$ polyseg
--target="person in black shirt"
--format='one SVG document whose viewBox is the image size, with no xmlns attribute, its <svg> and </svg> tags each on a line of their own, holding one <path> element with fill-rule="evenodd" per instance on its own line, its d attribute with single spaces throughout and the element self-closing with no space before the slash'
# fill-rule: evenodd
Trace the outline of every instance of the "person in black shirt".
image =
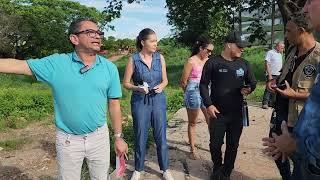
<svg viewBox="0 0 320 180">
<path fill-rule="evenodd" d="M 241 58 L 244 49 L 247 45 L 247 43 L 239 32 L 232 32 L 226 37 L 224 49 L 221 55 L 210 58 L 204 66 L 200 83 L 200 93 L 210 117 L 209 125 L 210 137 L 210 145 L 211 157 L 214 165 L 211 179 L 229 179 L 232 171 L 233 170 L 240 138 L 243 126 L 242 121 L 242 116 L 243 96 L 251 93 L 256 87 L 256 80 L 248 61 Z M 222 164 L 222 154 L 221 149 L 224 137 L 226 133 L 226 148 L 224 160 L 224 164 Z M 209 84 L 211 83 L 210 87 L 211 91 L 209 96 Z"/>
</svg>

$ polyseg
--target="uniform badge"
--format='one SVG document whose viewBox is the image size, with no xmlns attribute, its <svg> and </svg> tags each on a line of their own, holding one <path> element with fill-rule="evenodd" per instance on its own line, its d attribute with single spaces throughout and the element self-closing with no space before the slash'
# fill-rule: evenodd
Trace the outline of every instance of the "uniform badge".
<svg viewBox="0 0 320 180">
<path fill-rule="evenodd" d="M 219 72 L 225 73 L 228 72 L 228 69 L 219 69 Z"/>
<path fill-rule="evenodd" d="M 244 71 L 241 67 L 240 69 L 236 70 L 236 75 L 237 77 L 241 77 L 244 76 Z"/>
<path fill-rule="evenodd" d="M 310 78 L 311 77 L 316 73 L 316 69 L 314 65 L 310 64 L 307 64 L 303 69 L 303 73 L 306 78 Z"/>
</svg>

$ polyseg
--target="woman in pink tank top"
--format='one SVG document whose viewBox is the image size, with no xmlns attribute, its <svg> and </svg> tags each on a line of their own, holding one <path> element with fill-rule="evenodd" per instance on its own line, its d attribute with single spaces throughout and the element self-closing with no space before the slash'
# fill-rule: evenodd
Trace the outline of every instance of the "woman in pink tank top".
<svg viewBox="0 0 320 180">
<path fill-rule="evenodd" d="M 208 59 L 208 57 L 212 52 L 214 48 L 213 44 L 209 39 L 201 37 L 196 42 L 192 51 L 191 56 L 185 64 L 184 67 L 180 82 L 180 85 L 184 91 L 184 103 L 186 107 L 187 111 L 188 119 L 188 136 L 190 145 L 191 157 L 193 159 L 199 159 L 199 154 L 197 153 L 197 149 L 195 145 L 195 131 L 197 120 L 199 114 L 201 109 L 205 117 L 206 122 L 208 123 L 209 117 L 207 113 L 200 94 L 199 85 L 202 73 L 203 66 Z"/>
</svg>

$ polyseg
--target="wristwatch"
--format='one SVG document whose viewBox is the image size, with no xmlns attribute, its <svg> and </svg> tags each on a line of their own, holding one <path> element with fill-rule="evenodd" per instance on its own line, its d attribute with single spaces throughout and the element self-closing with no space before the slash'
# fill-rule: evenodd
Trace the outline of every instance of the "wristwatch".
<svg viewBox="0 0 320 180">
<path fill-rule="evenodd" d="M 124 136 L 125 135 L 121 132 L 122 133 L 115 133 L 114 136 L 116 138 L 123 138 Z"/>
</svg>

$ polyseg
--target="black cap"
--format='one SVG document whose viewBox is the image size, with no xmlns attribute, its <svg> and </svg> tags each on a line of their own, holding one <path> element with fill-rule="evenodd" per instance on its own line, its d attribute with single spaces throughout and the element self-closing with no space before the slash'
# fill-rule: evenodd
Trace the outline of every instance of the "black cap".
<svg viewBox="0 0 320 180">
<path fill-rule="evenodd" d="M 249 47 L 249 43 L 248 43 L 243 35 L 240 34 L 242 33 L 235 31 L 230 32 L 228 35 L 227 35 L 225 39 L 225 43 L 235 43 L 238 47 L 243 48 L 247 47 L 248 45 Z"/>
</svg>

